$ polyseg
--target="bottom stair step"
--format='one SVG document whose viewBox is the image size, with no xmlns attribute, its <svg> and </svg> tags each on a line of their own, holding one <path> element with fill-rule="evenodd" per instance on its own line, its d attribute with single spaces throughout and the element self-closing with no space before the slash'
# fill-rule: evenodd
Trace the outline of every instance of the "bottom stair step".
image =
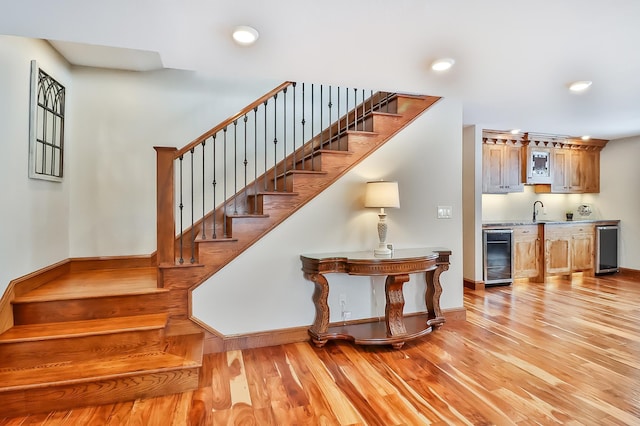
<svg viewBox="0 0 640 426">
<path fill-rule="evenodd" d="M 99 405 L 194 390 L 198 387 L 201 362 L 159 351 L 102 359 L 44 364 L 28 368 L 0 368 L 0 416 L 16 416 L 48 411 L 69 409 L 80 406 Z"/>
</svg>

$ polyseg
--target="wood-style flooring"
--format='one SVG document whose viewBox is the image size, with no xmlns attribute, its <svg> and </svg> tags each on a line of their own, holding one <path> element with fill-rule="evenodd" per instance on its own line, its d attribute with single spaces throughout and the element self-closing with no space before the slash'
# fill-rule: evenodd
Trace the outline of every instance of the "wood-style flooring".
<svg viewBox="0 0 640 426">
<path fill-rule="evenodd" d="M 506 287 L 495 287 L 480 291 L 465 291 L 466 322 L 448 323 L 435 332 L 396 350 L 385 347 L 359 347 L 343 342 L 330 342 L 322 349 L 303 343 L 207 355 L 204 361 L 202 387 L 194 392 L 117 404 L 0 420 L 0 425 L 396 425 L 547 425 L 560 424 L 583 425 L 640 425 L 640 279 L 618 274 L 599 278 L 574 277 L 573 281 L 557 280 L 541 284 L 519 283 Z"/>
</svg>

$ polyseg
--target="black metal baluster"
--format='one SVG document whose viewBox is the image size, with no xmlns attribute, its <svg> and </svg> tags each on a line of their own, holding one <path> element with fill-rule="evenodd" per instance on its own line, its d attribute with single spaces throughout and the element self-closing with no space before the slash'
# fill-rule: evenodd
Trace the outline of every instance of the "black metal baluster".
<svg viewBox="0 0 640 426">
<path fill-rule="evenodd" d="M 273 95 L 274 103 L 274 138 L 273 142 L 274 150 L 274 191 L 278 191 L 277 184 L 277 142 L 278 144 L 277 135 L 277 98 L 278 94 Z"/>
<path fill-rule="evenodd" d="M 257 146 L 257 113 L 258 107 L 254 107 L 254 196 L 254 212 L 257 212 L 258 185 L 257 164 L 258 157 Z"/>
<path fill-rule="evenodd" d="M 323 139 L 324 137 L 324 132 L 323 111 L 324 104 L 323 97 L 324 85 L 320 84 L 320 101 L 319 105 L 320 107 L 320 111 L 319 140 L 318 149 L 322 149 L 324 141 Z"/>
<path fill-rule="evenodd" d="M 305 126 L 306 122 L 305 117 L 305 82 L 302 85 L 302 113 L 301 128 L 302 126 L 301 133 L 301 147 L 303 147 L 302 152 L 302 170 L 306 170 L 306 157 L 305 153 L 306 149 L 305 142 Z"/>
<path fill-rule="evenodd" d="M 362 130 L 364 133 L 364 125 L 366 118 L 367 113 L 365 109 L 364 93 L 364 89 L 362 89 Z"/>
<path fill-rule="evenodd" d="M 247 124 L 248 118 L 246 114 L 243 119 L 244 123 L 244 159 L 243 163 L 244 167 L 244 188 L 247 188 L 247 167 L 248 163 L 247 156 Z M 248 196 L 248 192 L 249 191 L 245 190 L 245 197 Z M 248 206 L 247 204 L 247 208 L 248 210 Z"/>
<path fill-rule="evenodd" d="M 338 150 L 341 150 L 341 132 L 342 134 L 341 127 L 340 104 L 341 100 L 340 97 L 340 86 L 338 86 L 337 89 L 337 134 Z"/>
<path fill-rule="evenodd" d="M 191 254 L 190 263 L 195 263 L 195 255 L 194 251 L 195 247 L 195 229 L 194 222 L 195 199 L 194 190 L 195 192 L 194 185 L 194 148 L 191 148 L 190 152 L 191 156 L 190 155 L 191 169 L 190 173 L 191 175 Z"/>
<path fill-rule="evenodd" d="M 354 88 L 354 130 L 357 131 L 358 122 L 357 117 L 358 110 L 357 105 L 357 88 Z"/>
<path fill-rule="evenodd" d="M 287 191 L 287 140 L 286 135 L 287 137 L 287 88 L 284 88 L 283 91 L 283 171 L 284 175 L 283 182 L 283 191 Z"/>
<path fill-rule="evenodd" d="M 206 139 L 201 142 L 202 148 L 202 217 L 201 221 L 202 227 L 202 240 L 206 239 L 205 220 L 205 190 L 206 186 L 205 183 L 205 162 L 206 154 L 205 149 L 206 143 Z"/>
<path fill-rule="evenodd" d="M 213 136 L 212 148 L 213 152 L 213 179 L 212 183 L 213 199 L 213 225 L 212 238 L 215 239 L 217 238 L 216 225 L 216 207 L 217 209 L 216 200 L 216 184 L 217 186 L 216 175 L 216 133 Z"/>
<path fill-rule="evenodd" d="M 222 220 L 223 230 L 223 237 L 228 239 L 227 226 L 227 163 L 226 159 L 227 147 L 227 126 L 223 130 L 223 206 L 222 204 L 223 212 Z"/>
<path fill-rule="evenodd" d="M 293 96 L 292 103 L 293 101 L 292 110 L 292 134 L 293 144 L 292 159 L 293 157 L 292 165 L 292 169 L 297 169 L 296 156 L 296 84 L 297 83 L 293 82 Z"/>
<path fill-rule="evenodd" d="M 183 201 L 183 158 L 182 154 L 179 158 L 179 199 L 180 221 L 180 227 L 179 250 L 180 255 L 179 259 L 179 263 L 182 264 L 184 263 L 183 252 L 183 206 L 184 208 Z"/>
<path fill-rule="evenodd" d="M 264 191 L 266 192 L 268 188 L 267 185 L 267 145 L 268 147 L 267 140 L 267 106 L 268 100 L 264 101 L 264 157 L 264 170 L 263 172 L 265 177 L 264 182 Z M 274 184 L 275 186 L 275 181 Z"/>
<path fill-rule="evenodd" d="M 332 86 L 329 86 L 329 94 L 328 92 L 329 97 L 329 101 L 328 105 L 329 111 L 329 117 L 328 121 L 329 125 L 329 149 L 332 149 L 332 98 L 331 100 L 332 94 Z"/>
<path fill-rule="evenodd" d="M 237 129 L 237 120 L 234 120 L 233 124 L 234 126 L 234 165 L 233 169 L 234 175 L 234 214 L 237 214 L 237 191 L 238 193 L 237 184 Z"/>
<path fill-rule="evenodd" d="M 315 107 L 314 96 L 314 84 L 311 84 L 311 171 L 315 170 L 315 164 L 314 160 L 315 160 L 314 152 L 315 148 L 314 144 L 315 132 L 314 128 L 315 116 L 314 111 Z"/>
</svg>

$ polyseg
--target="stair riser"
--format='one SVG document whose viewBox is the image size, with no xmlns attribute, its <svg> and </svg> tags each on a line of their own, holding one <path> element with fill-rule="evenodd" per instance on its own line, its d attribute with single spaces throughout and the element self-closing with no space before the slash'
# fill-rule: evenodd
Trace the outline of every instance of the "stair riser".
<svg viewBox="0 0 640 426">
<path fill-rule="evenodd" d="M 113 296 L 85 299 L 62 300 L 38 302 L 20 303 L 13 305 L 14 315 L 14 323 L 18 325 L 50 323 L 54 322 L 75 321 L 95 319 L 158 313 L 165 312 L 168 304 L 168 292 L 162 291 L 148 294 Z"/>
<path fill-rule="evenodd" d="M 74 384 L 48 385 L 39 388 L 20 390 L 0 391 L 0 418 L 7 417 L 23 416 L 28 414 L 67 410 L 83 406 L 100 405 L 134 400 L 140 398 L 147 398 L 191 391 L 198 388 L 199 367 L 187 367 L 183 369 L 139 374 Z"/>
<path fill-rule="evenodd" d="M 0 345 L 0 356 L 3 368 L 25 368 L 43 364 L 82 360 L 89 358 L 98 360 L 102 357 L 132 354 L 145 351 L 162 350 L 164 342 L 164 329 L 147 330 L 105 334 L 70 338 L 52 339 L 26 342 L 4 343 Z"/>
</svg>

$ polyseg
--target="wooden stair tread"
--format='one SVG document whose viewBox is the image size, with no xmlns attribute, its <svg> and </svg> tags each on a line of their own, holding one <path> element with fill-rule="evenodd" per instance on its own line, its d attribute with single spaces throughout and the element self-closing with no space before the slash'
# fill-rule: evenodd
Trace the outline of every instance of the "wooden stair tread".
<svg viewBox="0 0 640 426">
<path fill-rule="evenodd" d="M 78 321 L 71 321 L 55 323 L 16 325 L 0 335 L 0 344 L 42 340 L 48 340 L 106 334 L 159 329 L 165 327 L 168 317 L 166 313 L 150 314 Z"/>
<path fill-rule="evenodd" d="M 104 270 L 82 271 L 68 273 L 22 295 L 15 298 L 12 303 L 20 303 L 44 301 L 87 298 L 104 296 L 146 294 L 163 291 L 157 287 L 157 270 L 154 266 L 147 268 L 129 268 Z"/>
<path fill-rule="evenodd" d="M 192 367 L 200 367 L 201 363 L 165 352 L 157 351 L 152 351 L 123 356 L 94 360 L 72 361 L 39 365 L 28 368 L 13 369 L 9 368 L 0 368 L 0 393 L 9 391 L 24 390 L 41 387 L 46 387 L 96 381 L 158 372 L 175 370 Z"/>
<path fill-rule="evenodd" d="M 226 217 L 229 218 L 267 218 L 270 216 L 267 214 L 260 214 L 240 213 L 236 213 L 234 214 L 227 214 Z"/>
</svg>

